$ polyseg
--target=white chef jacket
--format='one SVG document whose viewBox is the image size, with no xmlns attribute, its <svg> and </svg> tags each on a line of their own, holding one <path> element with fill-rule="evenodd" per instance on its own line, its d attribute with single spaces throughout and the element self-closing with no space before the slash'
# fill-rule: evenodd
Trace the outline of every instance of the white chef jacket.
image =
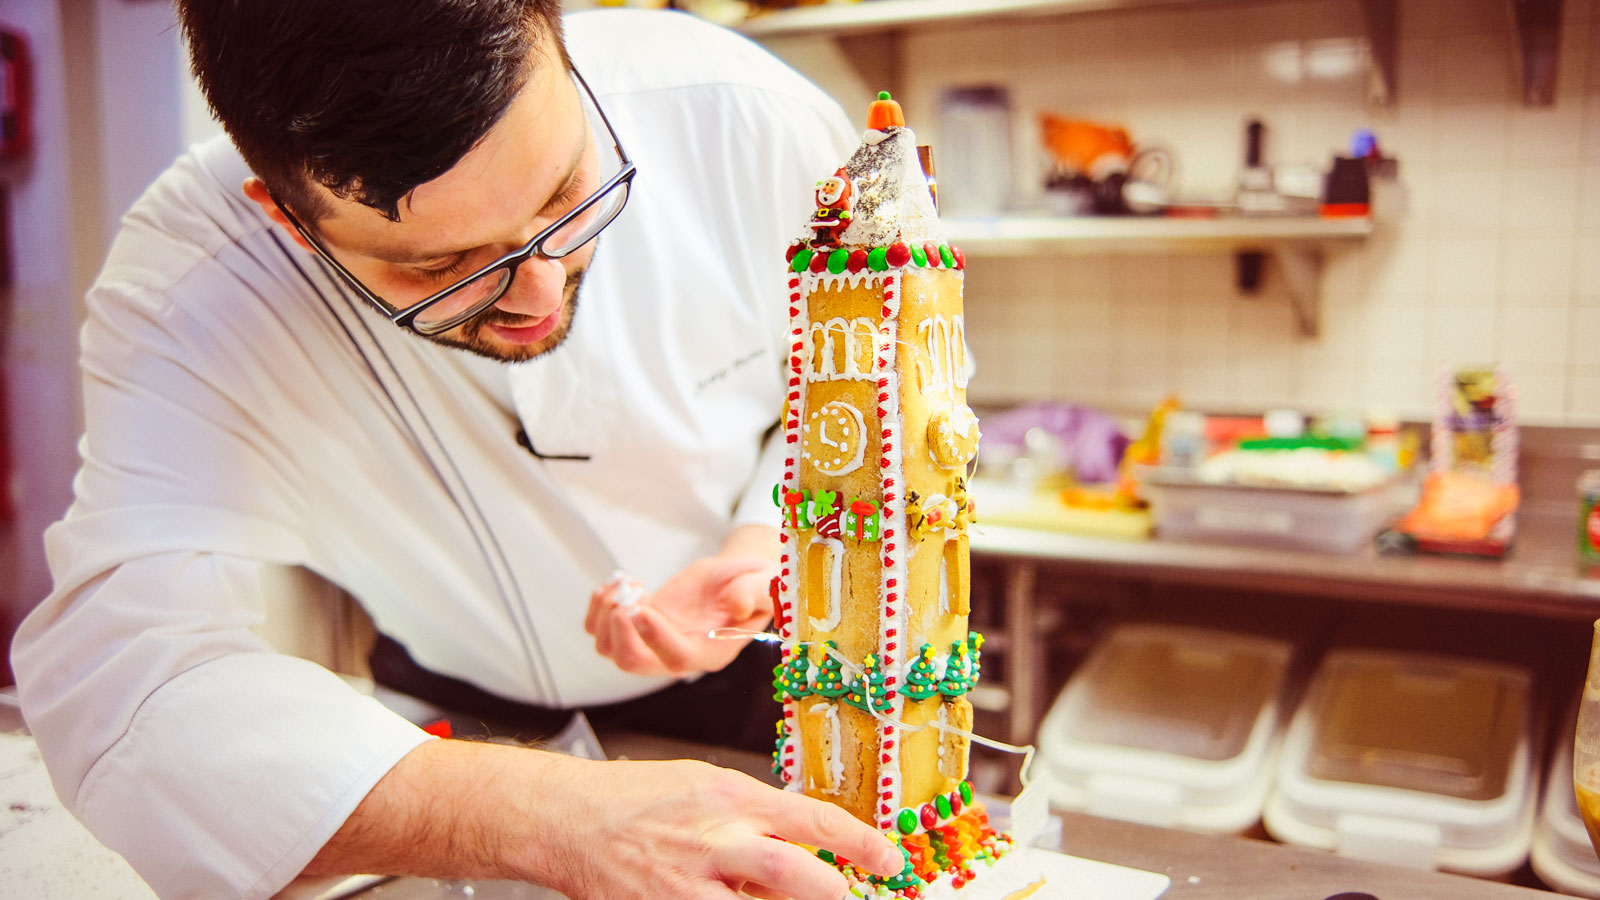
<svg viewBox="0 0 1600 900">
<path fill-rule="evenodd" d="M 780 447 L 768 434 L 782 405 L 787 309 L 782 252 L 811 209 L 812 185 L 844 160 L 857 138 L 836 103 L 745 39 L 676 13 L 603 12 L 568 17 L 567 46 L 639 169 L 626 210 L 600 238 L 566 343 L 543 358 L 509 367 L 435 345 L 395 328 L 367 308 L 240 193 L 248 171 L 226 140 L 199 146 L 162 175 L 133 208 L 90 295 L 82 340 L 86 424 L 72 510 L 46 534 L 55 591 L 24 623 L 13 652 L 25 714 L 63 801 L 165 897 L 268 897 L 299 872 L 381 775 L 426 736 L 316 665 L 271 651 L 254 633 L 289 567 L 306 568 L 346 590 L 424 666 L 514 699 L 558 707 L 632 698 L 665 683 L 624 673 L 596 653 L 582 626 L 590 592 L 619 567 L 653 586 L 718 547 L 733 524 L 776 522 L 769 492 L 781 473 Z M 543 453 L 588 455 L 587 461 L 538 461 L 513 440 L 519 425 Z"/>
</svg>

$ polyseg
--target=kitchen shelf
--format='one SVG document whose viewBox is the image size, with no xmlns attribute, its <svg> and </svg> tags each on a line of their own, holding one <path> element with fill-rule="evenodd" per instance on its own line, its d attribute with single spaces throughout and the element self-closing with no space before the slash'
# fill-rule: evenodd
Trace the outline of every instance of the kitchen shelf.
<svg viewBox="0 0 1600 900">
<path fill-rule="evenodd" d="M 802 6 L 757 14 L 736 26 L 737 30 L 757 40 L 820 35 L 850 41 L 865 35 L 888 35 L 892 48 L 871 55 L 899 59 L 898 37 L 909 28 L 955 24 L 977 19 L 1061 16 L 1219 3 L 1227 0 L 861 0 L 857 2 L 836 2 Z M 1394 100 L 1397 57 L 1396 0 L 1359 0 L 1373 60 L 1371 99 L 1385 104 Z M 881 81 L 884 72 L 863 73 Z M 905 86 L 897 83 L 890 86 L 898 95 Z M 1523 0 L 1523 2 L 1550 3 L 1559 0 Z M 847 50 L 846 57 L 859 55 Z"/>
<path fill-rule="evenodd" d="M 1206 0 L 865 0 L 861 2 L 836 2 L 796 7 L 757 15 L 738 25 L 738 31 L 755 38 L 817 34 L 833 35 L 895 30 L 912 25 L 956 22 L 964 19 L 1073 14 L 1192 4 Z"/>
<path fill-rule="evenodd" d="M 1065 217 L 1031 216 L 972 219 L 945 219 L 946 237 L 969 254 L 1005 257 L 1045 254 L 1216 252 L 1262 252 L 1274 255 L 1286 280 L 1302 335 L 1313 336 L 1318 332 L 1322 271 L 1325 252 L 1329 246 L 1358 242 L 1371 234 L 1374 226 L 1369 218 L 1326 219 L 1310 217 L 1227 217 L 1208 219 L 1145 217 Z"/>
<path fill-rule="evenodd" d="M 1268 217 L 1168 218 L 1153 216 L 1026 216 L 943 220 L 947 237 L 967 251 L 996 255 L 1026 255 L 1046 251 L 1058 253 L 1096 253 L 1108 251 L 1210 251 L 1220 249 L 1265 249 L 1282 242 L 1315 244 L 1359 240 L 1371 235 L 1374 226 L 1369 218 Z"/>
</svg>

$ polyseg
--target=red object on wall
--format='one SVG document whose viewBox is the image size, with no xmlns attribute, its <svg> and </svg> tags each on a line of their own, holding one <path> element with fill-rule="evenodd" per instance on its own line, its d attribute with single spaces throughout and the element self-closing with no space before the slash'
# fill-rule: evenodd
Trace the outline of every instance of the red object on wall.
<svg viewBox="0 0 1600 900">
<path fill-rule="evenodd" d="M 0 26 L 0 160 L 8 160 L 20 157 L 30 148 L 32 140 L 31 89 L 31 69 L 26 41 L 20 33 Z"/>
<path fill-rule="evenodd" d="M 32 144 L 31 81 L 27 45 L 21 33 L 0 27 L 0 298 L 8 296 L 13 282 L 13 262 L 11 250 L 8 193 L 13 167 L 8 165 L 24 156 Z M 11 450 L 6 403 L 7 391 L 4 370 L 0 368 L 0 523 L 8 523 L 13 519 Z"/>
</svg>

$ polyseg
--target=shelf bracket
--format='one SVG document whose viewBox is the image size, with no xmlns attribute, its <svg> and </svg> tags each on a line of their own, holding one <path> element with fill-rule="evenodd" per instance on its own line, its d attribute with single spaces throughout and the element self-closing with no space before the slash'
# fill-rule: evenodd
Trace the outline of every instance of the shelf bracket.
<svg viewBox="0 0 1600 900">
<path fill-rule="evenodd" d="M 1397 0 L 1361 0 L 1361 8 L 1367 34 L 1372 66 L 1368 94 L 1370 101 L 1383 106 L 1392 103 L 1397 98 L 1398 47 Z"/>
<path fill-rule="evenodd" d="M 1301 335 L 1308 338 L 1316 338 L 1320 327 L 1320 305 L 1323 256 L 1321 247 L 1304 245 L 1285 245 L 1277 248 L 1275 254 L 1289 290 L 1291 302 Z"/>
<path fill-rule="evenodd" d="M 1514 48 L 1523 91 L 1524 104 L 1530 106 L 1550 106 L 1554 104 L 1558 67 L 1563 0 L 1510 0 L 1514 31 Z"/>
<path fill-rule="evenodd" d="M 1260 294 L 1265 256 L 1269 253 L 1276 258 L 1290 294 L 1290 299 L 1300 334 L 1308 338 L 1317 337 L 1320 325 L 1321 278 L 1323 267 L 1323 250 L 1318 244 L 1289 243 L 1275 246 L 1269 250 L 1241 249 L 1235 251 L 1236 269 L 1236 288 L 1242 295 L 1251 296 Z"/>
</svg>

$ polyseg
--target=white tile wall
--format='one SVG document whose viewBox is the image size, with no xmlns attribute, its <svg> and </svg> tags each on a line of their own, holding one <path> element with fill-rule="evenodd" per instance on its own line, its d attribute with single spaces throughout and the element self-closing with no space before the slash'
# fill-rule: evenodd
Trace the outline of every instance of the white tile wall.
<svg viewBox="0 0 1600 900">
<path fill-rule="evenodd" d="M 1135 137 L 1168 145 L 1179 155 L 1184 193 L 1206 197 L 1230 194 L 1242 149 L 1242 122 L 1253 114 L 1268 122 L 1271 159 L 1324 165 L 1357 127 L 1373 126 L 1385 148 L 1400 158 L 1404 194 L 1376 235 L 1355 249 L 1334 251 L 1325 274 L 1321 335 L 1307 339 L 1297 333 L 1281 276 L 1270 270 L 1260 297 L 1236 295 L 1229 255 L 969 259 L 969 333 L 981 366 L 971 394 L 986 402 L 1053 397 L 1134 411 L 1175 392 L 1196 406 L 1239 411 L 1279 405 L 1355 410 L 1379 404 L 1421 419 L 1431 414 L 1432 373 L 1440 363 L 1504 361 L 1514 372 L 1526 421 L 1550 424 L 1600 425 L 1600 17 L 1592 0 L 1567 0 L 1556 105 L 1531 109 L 1521 104 L 1506 0 L 1402 0 L 1398 100 L 1387 108 L 1367 103 L 1367 45 L 1356 0 L 1285 0 L 993 22 L 911 32 L 903 46 L 908 117 L 920 133 L 938 143 L 937 97 L 947 86 L 999 83 L 1011 91 L 1018 156 L 1014 180 L 1021 200 L 1036 198 L 1043 164 L 1034 122 L 1041 111 L 1126 124 Z"/>
</svg>

